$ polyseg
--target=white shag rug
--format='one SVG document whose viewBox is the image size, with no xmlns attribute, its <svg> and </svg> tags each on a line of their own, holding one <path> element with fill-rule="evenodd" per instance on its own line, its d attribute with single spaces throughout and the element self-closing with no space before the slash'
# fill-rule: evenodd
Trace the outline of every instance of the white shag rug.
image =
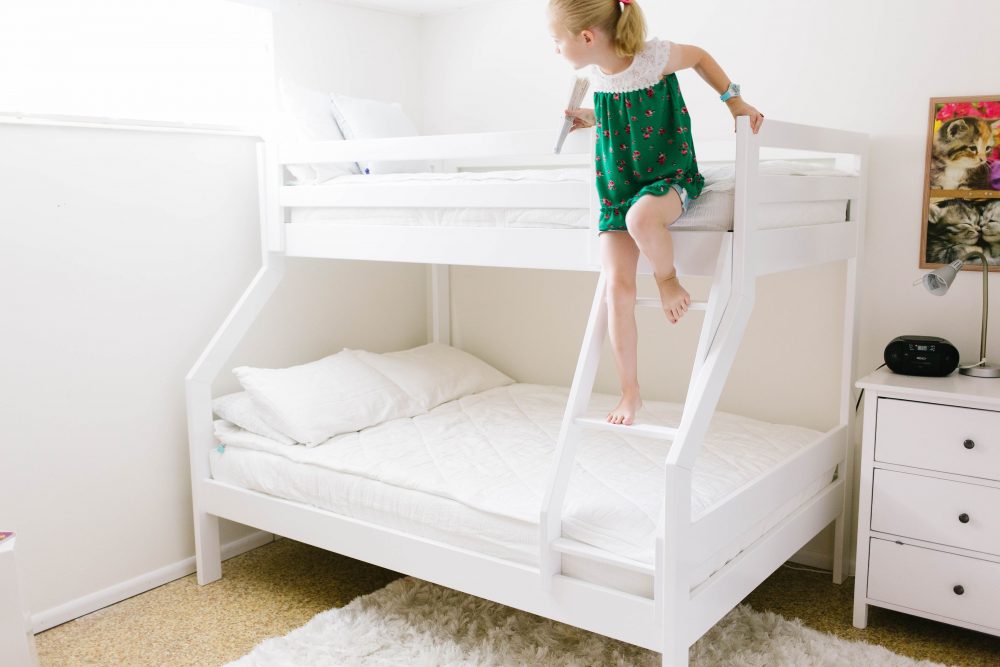
<svg viewBox="0 0 1000 667">
<path fill-rule="evenodd" d="M 281 637 L 266 639 L 246 655 L 225 667 L 509 667 L 579 667 L 584 666 L 661 667 L 661 654 L 409 577 L 394 581 L 382 589 L 356 599 L 344 607 L 320 612 L 305 625 Z M 759 613 L 742 604 L 729 613 L 691 648 L 691 667 L 857 666 L 940 667 L 937 663 L 909 659 L 878 646 L 839 639 L 769 612 Z"/>
</svg>

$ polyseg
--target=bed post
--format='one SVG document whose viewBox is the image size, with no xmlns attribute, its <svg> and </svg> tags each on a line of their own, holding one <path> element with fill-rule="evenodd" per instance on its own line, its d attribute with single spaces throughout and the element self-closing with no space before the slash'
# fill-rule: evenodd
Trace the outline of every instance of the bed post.
<svg viewBox="0 0 1000 667">
<path fill-rule="evenodd" d="M 262 144 L 258 144 L 258 176 L 259 180 L 261 239 L 263 265 L 186 376 L 185 382 L 195 540 L 197 579 L 200 586 L 221 578 L 221 548 L 218 517 L 210 513 L 203 507 L 201 495 L 202 483 L 210 478 L 209 453 L 216 445 L 213 426 L 212 383 L 281 280 L 284 276 L 283 221 L 277 195 L 280 175 L 273 149 Z"/>
<path fill-rule="evenodd" d="M 450 308 L 451 293 L 450 286 L 450 265 L 444 264 L 430 264 L 427 273 L 428 304 L 427 325 L 428 329 L 427 338 L 428 342 L 434 342 L 451 345 Z"/>
<path fill-rule="evenodd" d="M 755 184 L 759 169 L 759 141 L 751 132 L 748 116 L 737 118 L 736 158 L 736 175 L 732 245 L 726 242 L 720 245 L 720 253 L 732 253 L 731 259 L 722 256 L 717 263 L 712 292 L 714 298 L 728 301 L 713 304 L 712 315 L 717 321 L 706 320 L 677 433 L 666 459 L 664 505 L 658 533 L 654 590 L 654 610 L 663 630 L 662 667 L 687 667 L 691 636 L 687 613 L 690 602 L 690 565 L 685 558 L 685 549 L 690 547 L 688 536 L 691 529 L 691 481 L 694 464 L 750 317 L 755 299 L 756 269 L 754 259 L 756 220 Z M 721 281 L 731 282 L 727 288 Z"/>
<path fill-rule="evenodd" d="M 841 584 L 853 568 L 851 564 L 853 527 L 853 501 L 857 486 L 854 476 L 854 463 L 857 449 L 854 434 L 856 418 L 853 409 L 854 380 L 857 353 L 856 348 L 859 331 L 858 306 L 858 284 L 864 243 L 868 158 L 868 146 L 866 141 L 856 156 L 850 157 L 859 174 L 859 191 L 857 197 L 849 201 L 849 221 L 856 223 L 856 247 L 854 256 L 847 260 L 846 271 L 845 300 L 841 381 L 840 424 L 846 427 L 846 451 L 844 461 L 838 466 L 837 475 L 845 480 L 845 495 L 843 512 L 835 521 L 835 530 L 832 579 L 834 583 Z"/>
</svg>

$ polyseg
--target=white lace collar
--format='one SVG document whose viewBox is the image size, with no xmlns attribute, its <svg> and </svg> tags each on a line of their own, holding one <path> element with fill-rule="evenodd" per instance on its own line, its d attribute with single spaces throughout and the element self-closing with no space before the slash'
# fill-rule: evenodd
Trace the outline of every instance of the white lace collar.
<svg viewBox="0 0 1000 667">
<path fill-rule="evenodd" d="M 604 74 L 596 64 L 590 65 L 588 75 L 591 85 L 591 89 L 595 92 L 627 92 L 647 88 L 657 83 L 669 59 L 671 42 L 653 37 L 645 42 L 643 49 L 635 55 L 629 67 L 619 73 L 611 74 Z"/>
</svg>

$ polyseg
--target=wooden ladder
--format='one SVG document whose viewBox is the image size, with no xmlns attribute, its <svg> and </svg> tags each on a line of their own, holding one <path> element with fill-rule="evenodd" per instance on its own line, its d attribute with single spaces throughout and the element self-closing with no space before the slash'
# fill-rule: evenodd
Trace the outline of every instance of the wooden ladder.
<svg viewBox="0 0 1000 667">
<path fill-rule="evenodd" d="M 553 577 L 562 574 L 562 555 L 569 555 L 646 574 L 653 575 L 655 568 L 647 564 L 618 556 L 562 535 L 562 511 L 575 459 L 584 430 L 602 430 L 643 437 L 673 441 L 678 437 L 679 428 L 643 423 L 625 425 L 608 423 L 601 417 L 586 417 L 608 325 L 608 312 L 606 296 L 607 280 L 603 270 L 599 276 L 591 310 L 557 442 L 555 460 L 542 506 L 540 525 L 540 573 L 545 587 L 550 587 Z M 732 235 L 727 233 L 721 243 L 713 282 L 708 301 L 690 303 L 689 310 L 701 310 L 705 313 L 684 410 L 689 411 L 696 383 L 720 326 L 730 297 L 733 253 Z M 636 306 L 662 308 L 660 298 L 637 298 Z"/>
</svg>

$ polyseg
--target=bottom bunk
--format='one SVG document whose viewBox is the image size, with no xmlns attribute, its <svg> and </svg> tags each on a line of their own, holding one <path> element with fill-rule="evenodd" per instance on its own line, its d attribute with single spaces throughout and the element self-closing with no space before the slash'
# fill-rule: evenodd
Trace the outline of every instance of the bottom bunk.
<svg viewBox="0 0 1000 667">
<path fill-rule="evenodd" d="M 210 470 L 215 481 L 300 503 L 438 543 L 537 568 L 539 555 L 539 513 L 568 394 L 568 388 L 518 383 L 463 396 L 415 416 L 393 420 L 355 432 L 340 434 L 314 447 L 279 442 L 221 419 L 215 421 L 215 433 L 222 446 L 210 454 Z M 564 555 L 562 573 L 597 585 L 649 599 L 653 596 L 654 543 L 664 500 L 663 468 L 670 442 L 595 430 L 584 436 L 564 510 L 563 535 L 606 554 L 607 563 Z M 693 474 L 692 519 L 694 523 L 823 436 L 807 428 L 770 423 L 722 412 L 716 412 Z M 752 525 L 727 527 L 732 537 L 723 548 L 690 567 L 691 588 L 701 583 L 834 481 L 833 467 L 813 480 L 788 480 L 789 495 L 778 509 Z M 678 425 L 683 405 L 647 400 L 640 415 L 659 424 Z M 617 403 L 615 395 L 593 394 L 591 416 L 603 416 Z"/>
</svg>

